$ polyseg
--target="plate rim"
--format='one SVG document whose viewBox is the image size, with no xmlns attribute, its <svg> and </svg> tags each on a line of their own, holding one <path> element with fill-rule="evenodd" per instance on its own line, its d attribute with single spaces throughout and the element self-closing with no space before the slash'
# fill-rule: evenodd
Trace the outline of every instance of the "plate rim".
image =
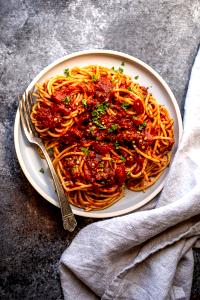
<svg viewBox="0 0 200 300">
<path fill-rule="evenodd" d="M 175 97 L 173 93 L 168 85 L 160 75 L 151 67 L 139 59 L 131 55 L 122 52 L 111 50 L 102 50 L 93 49 L 75 52 L 64 56 L 56 60 L 45 67 L 38 73 L 30 83 L 26 89 L 26 92 L 30 90 L 41 77 L 47 72 L 57 65 L 65 61 L 78 56 L 82 56 L 92 54 L 102 54 L 114 56 L 119 56 L 127 59 L 141 66 L 146 69 L 152 74 L 154 75 L 164 88 L 168 95 L 174 107 L 176 113 L 178 133 L 179 135 L 177 143 L 177 148 L 179 144 L 182 136 L 183 130 L 183 126 L 182 119 L 179 107 Z M 20 120 L 19 109 L 17 109 L 14 125 L 14 141 L 15 149 L 18 161 L 23 172 L 25 176 L 29 182 L 38 193 L 46 200 L 55 206 L 60 208 L 59 203 L 43 191 L 32 178 L 29 174 L 24 162 L 21 154 L 18 136 L 19 136 Z M 71 205 L 74 214 L 84 217 L 95 218 L 107 218 L 119 216 L 132 212 L 150 202 L 162 189 L 165 182 L 165 178 L 162 183 L 147 197 L 142 201 L 127 208 L 116 212 L 104 213 L 98 214 L 98 211 L 93 211 L 89 212 L 81 211 L 77 210 L 75 206 Z"/>
</svg>

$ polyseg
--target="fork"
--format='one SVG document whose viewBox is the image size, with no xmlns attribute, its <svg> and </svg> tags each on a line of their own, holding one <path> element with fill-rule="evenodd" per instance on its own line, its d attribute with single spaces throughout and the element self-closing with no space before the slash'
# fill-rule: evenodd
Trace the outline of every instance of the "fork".
<svg viewBox="0 0 200 300">
<path fill-rule="evenodd" d="M 77 224 L 76 220 L 62 186 L 56 173 L 48 153 L 32 122 L 30 116 L 31 110 L 33 103 L 33 88 L 30 92 L 25 92 L 21 99 L 19 99 L 19 108 L 21 123 L 24 132 L 26 137 L 30 143 L 35 144 L 40 148 L 46 160 L 50 170 L 54 183 L 59 201 L 61 210 L 63 225 L 64 229 L 73 232 Z"/>
</svg>

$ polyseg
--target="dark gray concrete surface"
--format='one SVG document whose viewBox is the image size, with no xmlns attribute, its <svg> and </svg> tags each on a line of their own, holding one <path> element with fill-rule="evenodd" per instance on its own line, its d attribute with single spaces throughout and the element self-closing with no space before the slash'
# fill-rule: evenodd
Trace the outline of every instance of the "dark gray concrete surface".
<svg viewBox="0 0 200 300">
<path fill-rule="evenodd" d="M 137 57 L 152 66 L 168 83 L 175 95 L 182 111 L 190 72 L 200 39 L 200 5 L 199 0 L 174 0 L 170 1 L 142 0 L 131 1 L 127 0 L 98 0 L 57 1 L 51 0 L 46 1 L 34 0 L 0 0 L 0 240 L 0 299 L 63 299 L 61 291 L 57 266 L 61 254 L 68 245 L 78 231 L 93 220 L 78 217 L 78 229 L 73 234 L 63 231 L 59 210 L 43 199 L 32 187 L 23 174 L 16 158 L 13 141 L 13 128 L 15 115 L 17 107 L 17 98 L 39 71 L 59 57 L 78 50 L 93 49 L 109 49 L 121 51 Z M 200 299 L 200 251 L 196 249 L 194 253 L 195 261 L 194 276 L 191 299 Z"/>
</svg>

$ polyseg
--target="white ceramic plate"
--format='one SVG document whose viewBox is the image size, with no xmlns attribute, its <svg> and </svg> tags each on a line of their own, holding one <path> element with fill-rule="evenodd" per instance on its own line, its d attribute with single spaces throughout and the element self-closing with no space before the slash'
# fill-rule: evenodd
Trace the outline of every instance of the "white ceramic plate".
<svg viewBox="0 0 200 300">
<path fill-rule="evenodd" d="M 168 86 L 160 76 L 150 67 L 141 61 L 129 55 L 119 52 L 103 50 L 95 50 L 93 51 L 84 51 L 75 53 L 64 57 L 56 61 L 45 68 L 37 75 L 27 88 L 27 91 L 31 89 L 36 83 L 45 81 L 46 79 L 59 73 L 63 73 L 64 69 L 67 67 L 71 68 L 75 66 L 85 66 L 93 64 L 109 67 L 113 66 L 117 68 L 124 62 L 124 73 L 133 77 L 139 76 L 138 80 L 139 84 L 149 87 L 151 91 L 159 103 L 164 104 L 168 109 L 171 116 L 174 120 L 175 140 L 175 145 L 173 149 L 175 151 L 180 140 L 182 132 L 182 121 L 178 105 L 173 94 Z M 14 139 L 17 156 L 22 169 L 25 175 L 34 188 L 47 200 L 59 208 L 59 204 L 52 180 L 45 161 L 40 158 L 34 146 L 29 143 L 25 137 L 20 125 L 19 111 L 17 111 L 14 128 Z M 100 211 L 88 212 L 73 206 L 72 207 L 74 214 L 87 217 L 104 218 L 117 216 L 128 213 L 137 209 L 153 199 L 160 191 L 163 187 L 165 178 L 167 174 L 167 169 L 158 181 L 144 192 L 134 192 L 127 190 L 124 198 L 119 201 L 110 207 Z M 42 167 L 45 172 L 43 174 L 39 171 Z"/>
</svg>

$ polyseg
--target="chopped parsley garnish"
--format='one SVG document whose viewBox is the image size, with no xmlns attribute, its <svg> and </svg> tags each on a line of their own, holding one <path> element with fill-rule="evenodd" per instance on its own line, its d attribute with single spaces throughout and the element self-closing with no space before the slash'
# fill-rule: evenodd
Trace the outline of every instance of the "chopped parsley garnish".
<svg viewBox="0 0 200 300">
<path fill-rule="evenodd" d="M 52 156 L 54 153 L 54 149 L 52 148 L 51 147 L 48 151 L 48 153 Z"/>
<path fill-rule="evenodd" d="M 105 102 L 99 105 L 96 105 L 96 109 L 97 113 L 101 114 L 105 113 L 106 110 L 109 106 L 109 104 Z"/>
<path fill-rule="evenodd" d="M 96 109 L 92 111 L 92 116 L 99 118 L 101 114 L 104 114 L 106 110 L 109 106 L 109 104 L 105 102 L 104 103 L 97 105 L 96 104 Z"/>
<path fill-rule="evenodd" d="M 117 69 L 115 69 L 114 65 L 111 69 L 115 72 L 123 73 L 124 71 L 125 70 L 121 67 L 120 67 Z M 124 63 L 122 62 L 121 66 L 124 66 Z"/>
<path fill-rule="evenodd" d="M 121 104 L 121 107 L 125 110 L 127 110 L 129 108 L 129 104 L 128 104 L 124 102 L 124 103 Z"/>
<path fill-rule="evenodd" d="M 132 92 L 133 92 L 133 89 L 130 87 L 128 87 L 127 90 L 128 90 Z"/>
<path fill-rule="evenodd" d="M 89 129 L 91 133 L 92 134 L 93 134 L 95 127 L 96 126 L 91 126 L 93 127 L 89 127 Z"/>
<path fill-rule="evenodd" d="M 87 148 L 83 147 L 82 146 L 81 151 L 87 156 L 89 154 L 89 150 Z"/>
<path fill-rule="evenodd" d="M 125 66 L 125 62 L 123 62 L 122 61 L 121 66 Z"/>
<path fill-rule="evenodd" d="M 69 104 L 70 100 L 71 100 L 69 96 L 66 96 L 63 101 L 67 104 Z"/>
<path fill-rule="evenodd" d="M 65 76 L 67 77 L 71 76 L 69 74 L 69 68 L 65 68 L 64 71 Z"/>
<path fill-rule="evenodd" d="M 140 129 L 140 131 L 144 129 L 146 126 L 147 125 L 145 121 L 144 123 L 140 124 L 138 128 L 139 131 Z"/>
<path fill-rule="evenodd" d="M 95 110 L 94 111 L 93 110 L 91 114 L 93 115 L 91 116 L 97 116 L 98 114 L 96 110 Z"/>
<path fill-rule="evenodd" d="M 102 180 L 101 179 L 100 184 L 105 185 L 106 183 L 106 181 Z"/>
<path fill-rule="evenodd" d="M 97 119 L 99 118 L 93 118 L 92 120 L 94 124 L 95 124 L 101 129 L 107 129 L 105 128 L 107 127 L 100 123 L 101 122 Z"/>
<path fill-rule="evenodd" d="M 108 130 L 109 133 L 113 132 L 117 130 L 118 126 L 117 124 L 112 124 L 110 128 Z"/>
<path fill-rule="evenodd" d="M 97 81 L 97 77 L 95 73 L 93 76 L 92 74 L 92 81 L 95 82 Z"/>
<path fill-rule="evenodd" d="M 102 114 L 104 114 L 109 105 L 108 103 L 104 102 L 104 103 L 97 105 L 96 104 L 96 109 L 92 111 L 92 116 L 96 116 L 98 117 Z"/>
<path fill-rule="evenodd" d="M 122 156 L 120 156 L 121 159 L 124 163 L 126 160 L 126 158 Z"/>
<path fill-rule="evenodd" d="M 44 174 L 44 169 L 42 168 L 38 171 Z"/>
<path fill-rule="evenodd" d="M 98 167 L 100 168 L 104 168 L 104 162 L 102 161 L 100 162 Z"/>
<path fill-rule="evenodd" d="M 75 164 L 72 168 L 72 170 L 75 170 L 73 171 L 78 170 L 78 166 L 76 165 Z"/>
<path fill-rule="evenodd" d="M 115 148 L 118 149 L 119 149 L 119 142 L 117 140 L 115 143 Z"/>
<path fill-rule="evenodd" d="M 94 123 L 101 129 L 107 129 L 105 128 L 107 127 L 102 124 L 101 123 L 99 120 L 100 116 L 105 113 L 106 110 L 109 106 L 109 104 L 105 102 L 104 103 L 97 105 L 96 104 L 95 111 L 94 109 L 91 113 L 94 118 L 92 119 L 93 123 Z"/>
<path fill-rule="evenodd" d="M 139 77 L 139 75 L 136 75 L 134 78 L 136 81 Z"/>
<path fill-rule="evenodd" d="M 136 116 L 131 117 L 135 120 L 138 120 L 138 117 Z"/>
<path fill-rule="evenodd" d="M 82 99 L 82 103 L 85 108 L 87 105 L 87 99 L 83 98 L 85 99 Z"/>
</svg>

